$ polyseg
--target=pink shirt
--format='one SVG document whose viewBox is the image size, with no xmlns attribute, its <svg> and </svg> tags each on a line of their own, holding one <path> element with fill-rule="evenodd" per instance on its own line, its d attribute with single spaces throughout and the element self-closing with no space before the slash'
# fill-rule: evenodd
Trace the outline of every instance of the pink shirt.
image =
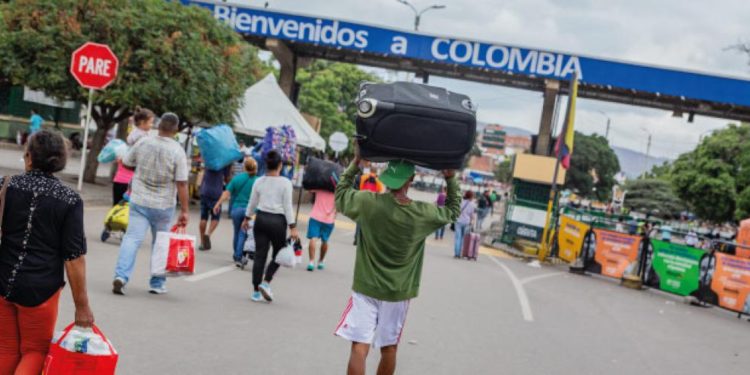
<svg viewBox="0 0 750 375">
<path fill-rule="evenodd" d="M 116 173 L 113 180 L 116 183 L 129 184 L 131 181 L 135 172 L 133 170 L 129 170 L 124 167 L 121 161 L 118 161 L 118 165 Z"/>
<path fill-rule="evenodd" d="M 322 223 L 329 224 L 333 224 L 336 218 L 335 197 L 334 193 L 320 190 L 315 190 L 314 193 L 316 194 L 313 208 L 310 217 Z"/>
</svg>

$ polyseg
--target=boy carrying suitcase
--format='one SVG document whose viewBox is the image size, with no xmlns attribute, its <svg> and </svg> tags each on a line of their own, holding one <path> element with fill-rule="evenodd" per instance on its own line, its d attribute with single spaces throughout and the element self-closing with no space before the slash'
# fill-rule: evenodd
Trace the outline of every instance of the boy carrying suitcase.
<svg viewBox="0 0 750 375">
<path fill-rule="evenodd" d="M 355 265 L 352 295 L 334 334 L 352 342 L 348 371 L 349 375 L 365 375 L 365 361 L 371 345 L 382 350 L 378 374 L 391 374 L 395 372 L 397 347 L 405 321 L 410 300 L 418 295 L 426 238 L 438 229 L 455 221 L 459 214 L 461 197 L 454 170 L 443 171 L 447 186 L 447 197 L 445 207 L 439 208 L 431 203 L 411 201 L 407 194 L 414 177 L 414 165 L 400 161 L 391 161 L 381 176 L 381 181 L 388 189 L 388 193 L 382 194 L 355 190 L 352 185 L 359 170 L 360 155 L 357 148 L 354 161 L 344 173 L 336 190 L 336 204 L 338 211 L 357 222 L 360 228 Z"/>
</svg>

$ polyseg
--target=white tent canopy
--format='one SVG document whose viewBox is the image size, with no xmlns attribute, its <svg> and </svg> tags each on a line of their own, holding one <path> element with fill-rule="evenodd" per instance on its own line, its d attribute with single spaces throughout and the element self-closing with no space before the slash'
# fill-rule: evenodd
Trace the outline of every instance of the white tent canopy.
<svg viewBox="0 0 750 375">
<path fill-rule="evenodd" d="M 234 131 L 256 137 L 263 137 L 266 133 L 266 129 L 270 126 L 276 127 L 284 125 L 291 125 L 295 131 L 298 145 L 325 151 L 326 142 L 307 122 L 280 88 L 273 74 L 270 74 L 245 91 L 243 104 L 235 116 L 235 124 Z"/>
</svg>

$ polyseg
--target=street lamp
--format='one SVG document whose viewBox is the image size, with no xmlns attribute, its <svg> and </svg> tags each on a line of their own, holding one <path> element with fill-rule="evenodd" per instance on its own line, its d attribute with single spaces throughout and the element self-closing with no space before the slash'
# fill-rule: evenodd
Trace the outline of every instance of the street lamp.
<svg viewBox="0 0 750 375">
<path fill-rule="evenodd" d="M 444 9 L 447 7 L 444 5 L 432 5 L 422 9 L 423 10 L 419 10 L 407 0 L 396 0 L 396 1 L 409 7 L 413 11 L 415 16 L 414 25 L 414 30 L 418 31 L 419 26 L 422 15 L 426 12 L 430 10 L 435 10 Z M 424 70 L 421 74 L 423 83 L 427 84 L 429 80 L 429 74 Z M 419 77 L 419 72 L 416 76 Z"/>
<path fill-rule="evenodd" d="M 641 130 L 648 134 L 648 139 L 646 153 L 644 164 L 644 177 L 647 172 L 647 169 L 650 156 L 650 150 L 652 138 L 652 134 L 650 131 L 643 127 L 641 127 Z"/>
<path fill-rule="evenodd" d="M 415 31 L 418 31 L 419 26 L 422 15 L 426 12 L 430 10 L 435 10 L 444 9 L 447 7 L 444 5 L 432 5 L 422 9 L 423 10 L 416 10 L 418 9 L 407 0 L 397 0 L 398 2 L 407 6 L 412 9 L 415 15 L 414 28 Z"/>
<path fill-rule="evenodd" d="M 611 122 L 611 118 L 609 117 L 607 113 L 601 110 L 598 110 L 597 112 L 603 115 L 607 120 L 606 126 L 605 139 L 609 140 L 609 134 Z"/>
</svg>

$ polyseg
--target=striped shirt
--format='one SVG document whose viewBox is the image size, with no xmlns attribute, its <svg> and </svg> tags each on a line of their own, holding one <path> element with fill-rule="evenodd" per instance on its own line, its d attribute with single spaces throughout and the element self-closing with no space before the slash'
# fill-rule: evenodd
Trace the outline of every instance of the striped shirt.
<svg viewBox="0 0 750 375">
<path fill-rule="evenodd" d="M 122 162 L 127 166 L 137 168 L 132 182 L 131 203 L 149 208 L 164 209 L 175 207 L 177 191 L 175 182 L 186 182 L 188 178 L 188 164 L 186 154 L 178 142 L 171 138 L 156 136 L 144 138 L 129 150 Z"/>
</svg>

